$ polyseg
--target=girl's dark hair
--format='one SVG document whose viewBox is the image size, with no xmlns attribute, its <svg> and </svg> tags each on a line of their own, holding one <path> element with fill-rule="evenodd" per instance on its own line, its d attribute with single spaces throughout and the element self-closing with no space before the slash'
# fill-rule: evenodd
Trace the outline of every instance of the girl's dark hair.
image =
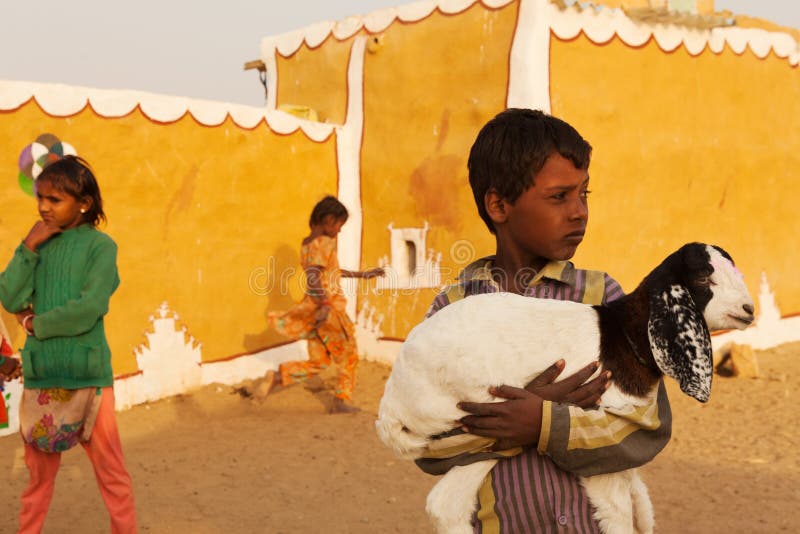
<svg viewBox="0 0 800 534">
<path fill-rule="evenodd" d="M 550 154 L 557 153 L 572 162 L 577 169 L 586 170 L 589 166 L 592 147 L 573 127 L 566 122 L 537 110 L 510 108 L 498 114 L 481 129 L 471 149 L 468 162 L 469 179 L 479 214 L 492 233 L 496 233 L 493 224 L 485 209 L 484 199 L 487 192 L 493 188 L 505 199 L 513 204 L 521 194 L 533 185 L 535 176 L 540 172 Z"/>
<path fill-rule="evenodd" d="M 315 205 L 311 213 L 309 221 L 309 226 L 319 225 L 323 223 L 324 218 L 329 215 L 333 216 L 335 220 L 347 220 L 349 214 L 346 207 L 335 197 L 330 195 L 327 195 Z"/>
<path fill-rule="evenodd" d="M 46 181 L 59 190 L 72 196 L 80 201 L 91 200 L 91 204 L 88 209 L 83 215 L 83 222 L 88 223 L 96 227 L 100 221 L 106 221 L 102 199 L 97 181 L 88 164 L 84 159 L 77 156 L 69 155 L 45 167 L 36 179 L 36 183 Z"/>
</svg>

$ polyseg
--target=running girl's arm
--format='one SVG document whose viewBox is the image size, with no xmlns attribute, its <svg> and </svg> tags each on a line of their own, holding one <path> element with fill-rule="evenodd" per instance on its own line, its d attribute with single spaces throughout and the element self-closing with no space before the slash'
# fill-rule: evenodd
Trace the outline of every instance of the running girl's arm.
<svg viewBox="0 0 800 534">
<path fill-rule="evenodd" d="M 305 270 L 307 285 L 307 294 L 317 303 L 318 307 L 315 313 L 315 321 L 317 326 L 321 325 L 328 317 L 331 308 L 329 300 L 329 296 L 325 291 L 321 278 L 326 275 L 325 269 L 319 265 L 310 265 Z"/>
<path fill-rule="evenodd" d="M 107 313 L 109 300 L 119 284 L 119 280 L 116 263 L 117 249 L 116 245 L 111 239 L 99 239 L 93 247 L 90 253 L 84 281 L 78 298 L 68 300 L 65 304 L 34 316 L 32 323 L 34 335 L 40 339 L 62 336 L 75 336 L 89 331 Z"/>
<path fill-rule="evenodd" d="M 361 271 L 351 271 L 342 269 L 340 272 L 341 277 L 350 278 L 358 278 L 369 279 L 384 275 L 384 268 L 374 268 L 369 270 Z"/>
</svg>

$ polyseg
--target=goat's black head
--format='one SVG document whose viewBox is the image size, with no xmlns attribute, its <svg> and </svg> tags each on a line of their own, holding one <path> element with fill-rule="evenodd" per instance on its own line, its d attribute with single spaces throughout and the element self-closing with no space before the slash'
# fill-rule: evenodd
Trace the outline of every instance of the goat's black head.
<svg viewBox="0 0 800 534">
<path fill-rule="evenodd" d="M 650 296 L 650 311 L 648 331 L 652 353 L 660 370 L 678 381 L 683 392 L 703 402 L 709 399 L 713 371 L 712 352 L 709 331 L 733 328 L 744 328 L 753 321 L 753 304 L 741 275 L 734 265 L 730 256 L 721 248 L 700 243 L 689 243 L 665 259 L 645 280 Z"/>
</svg>

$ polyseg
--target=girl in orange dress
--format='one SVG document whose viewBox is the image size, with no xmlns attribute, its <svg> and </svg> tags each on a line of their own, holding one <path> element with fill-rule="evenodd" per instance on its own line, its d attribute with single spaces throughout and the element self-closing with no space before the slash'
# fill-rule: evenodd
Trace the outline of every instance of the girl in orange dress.
<svg viewBox="0 0 800 534">
<path fill-rule="evenodd" d="M 278 371 L 269 371 L 265 377 L 268 394 L 277 384 L 286 386 L 318 374 L 332 362 L 337 365 L 338 376 L 332 413 L 347 413 L 359 410 L 346 402 L 351 399 L 354 386 L 358 355 L 354 326 L 345 310 L 347 302 L 339 283 L 340 277 L 371 278 L 383 275 L 383 269 L 378 268 L 365 271 L 349 271 L 340 269 L 337 257 L 337 236 L 349 216 L 346 207 L 333 196 L 326 196 L 313 208 L 309 222 L 311 233 L 302 242 L 300 260 L 307 278 L 307 290 L 303 300 L 286 312 L 269 312 L 268 317 L 269 324 L 286 337 L 308 339 L 309 360 L 305 361 L 292 361 L 281 364 Z"/>
</svg>

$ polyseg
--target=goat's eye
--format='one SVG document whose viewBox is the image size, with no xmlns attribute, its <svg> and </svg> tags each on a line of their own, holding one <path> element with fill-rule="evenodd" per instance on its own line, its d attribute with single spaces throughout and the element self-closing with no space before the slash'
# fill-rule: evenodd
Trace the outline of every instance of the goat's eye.
<svg viewBox="0 0 800 534">
<path fill-rule="evenodd" d="M 696 281 L 697 285 L 707 287 L 715 284 L 714 283 L 709 276 L 702 276 L 704 277 L 699 277 Z"/>
</svg>

